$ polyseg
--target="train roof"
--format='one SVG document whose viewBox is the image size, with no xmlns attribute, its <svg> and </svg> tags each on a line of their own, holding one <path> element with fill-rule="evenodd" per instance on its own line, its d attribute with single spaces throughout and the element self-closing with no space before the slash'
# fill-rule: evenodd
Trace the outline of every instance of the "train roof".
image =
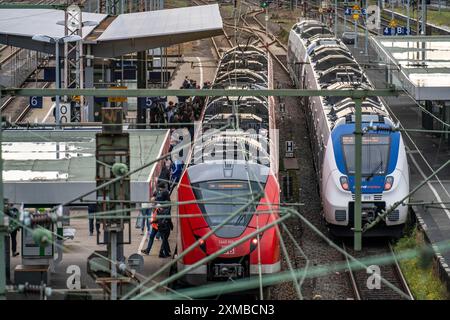
<svg viewBox="0 0 450 320">
<path fill-rule="evenodd" d="M 224 162 L 229 160 L 245 162 L 266 166 L 270 166 L 270 147 L 269 143 L 270 121 L 269 98 L 261 96 L 243 96 L 239 97 L 225 96 L 216 96 L 207 98 L 202 121 L 202 128 L 203 138 L 197 134 L 191 158 L 190 167 L 195 167 L 200 163 L 214 164 L 222 166 Z M 238 89 L 263 89 L 271 87 L 271 80 L 269 76 L 269 59 L 267 51 L 251 46 L 237 46 L 224 53 L 217 70 L 216 77 L 212 85 L 213 88 Z M 213 132 L 208 129 L 222 129 L 227 123 L 230 129 Z M 190 176 L 195 175 L 197 171 L 191 171 Z M 237 177 L 244 178 L 241 172 Z M 238 129 L 232 129 L 237 123 Z M 224 178 L 220 175 L 215 178 Z"/>
<path fill-rule="evenodd" d="M 233 69 L 228 71 L 218 74 L 215 81 L 213 85 L 214 88 L 221 87 L 237 86 L 239 84 L 247 86 L 251 84 L 258 85 L 262 87 L 267 88 L 267 74 L 262 72 L 258 72 L 248 69 Z"/>
<path fill-rule="evenodd" d="M 338 89 L 372 89 L 373 86 L 367 77 L 364 71 L 353 56 L 348 47 L 333 35 L 326 25 L 322 24 L 318 21 L 310 20 L 295 25 L 293 29 L 297 35 L 302 41 L 310 64 L 314 72 L 317 83 L 320 88 L 329 90 Z M 332 128 L 341 118 L 348 119 L 354 114 L 355 104 L 351 98 L 339 97 L 333 97 L 321 97 L 323 107 L 330 125 Z M 384 105 L 378 97 L 368 97 L 362 104 L 363 115 L 374 115 L 377 120 L 385 117 L 389 119 L 389 115 Z"/>
<path fill-rule="evenodd" d="M 307 30 L 313 28 L 320 28 L 331 33 L 331 32 L 328 27 L 319 21 L 315 20 L 304 20 L 294 25 L 293 29 L 297 34 L 301 34 L 305 32 Z"/>
<path fill-rule="evenodd" d="M 232 160 L 234 161 L 203 162 L 188 168 L 188 172 L 190 181 L 193 184 L 206 181 L 235 180 L 246 181 L 248 180 L 262 183 L 266 183 L 270 170 L 268 167 L 258 164 L 240 160 Z"/>
<path fill-rule="evenodd" d="M 321 84 L 321 88 L 327 88 L 331 85 L 337 82 L 355 82 L 368 83 L 365 75 L 357 66 L 351 65 L 336 65 L 338 66 L 333 66 L 326 70 L 318 73 L 318 79 Z"/>
</svg>

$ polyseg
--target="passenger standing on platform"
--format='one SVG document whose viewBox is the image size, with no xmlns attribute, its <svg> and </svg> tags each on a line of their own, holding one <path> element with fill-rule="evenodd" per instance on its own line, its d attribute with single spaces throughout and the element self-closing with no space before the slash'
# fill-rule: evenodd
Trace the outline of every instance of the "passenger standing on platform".
<svg viewBox="0 0 450 320">
<path fill-rule="evenodd" d="M 151 229 L 149 220 L 151 215 L 151 211 L 150 206 L 148 203 L 143 203 L 142 206 L 141 212 L 142 220 L 141 231 L 141 235 L 144 235 L 144 230 L 146 225 L 147 226 L 147 230 L 149 234 Z"/>
<path fill-rule="evenodd" d="M 20 225 L 18 221 L 19 217 L 19 213 L 18 209 L 14 208 L 12 204 L 9 204 L 7 199 L 5 199 L 5 205 L 4 212 L 9 218 L 9 223 L 8 230 L 10 234 L 11 242 L 11 246 L 12 256 L 15 257 L 19 255 L 17 251 L 17 238 L 16 240 L 18 230 L 20 229 Z"/>
<path fill-rule="evenodd" d="M 140 251 L 148 256 L 150 252 L 155 238 L 158 232 L 158 228 L 157 215 L 158 213 L 162 208 L 157 204 L 154 209 L 151 216 L 151 224 L 152 228 L 149 237 L 148 241 L 147 248 L 143 250 Z"/>
<path fill-rule="evenodd" d="M 93 235 L 94 227 L 94 218 L 95 220 L 95 225 L 97 234 L 100 234 L 100 224 L 95 217 L 95 211 L 96 213 L 97 205 L 95 204 L 89 204 L 88 207 L 89 226 L 89 235 L 91 236 Z"/>
<path fill-rule="evenodd" d="M 181 175 L 183 168 L 183 162 L 180 160 L 178 159 L 174 161 L 172 165 L 171 176 L 171 188 L 172 188 L 177 184 L 181 177 Z"/>
<path fill-rule="evenodd" d="M 159 256 L 161 258 L 171 257 L 171 252 L 169 243 L 168 239 L 170 235 L 171 230 L 173 230 L 173 224 L 171 220 L 171 213 L 170 208 L 162 208 L 156 214 L 160 216 L 158 219 L 158 229 L 161 235 L 162 241 Z"/>
<path fill-rule="evenodd" d="M 167 122 L 170 123 L 174 122 L 173 121 L 174 111 L 174 105 L 172 101 L 170 101 L 167 108 L 166 113 Z"/>
<path fill-rule="evenodd" d="M 166 188 L 169 192 L 170 174 L 170 164 L 167 160 L 163 160 L 160 174 L 158 178 L 158 186 L 164 184 L 166 185 Z"/>
<path fill-rule="evenodd" d="M 190 81 L 188 77 L 189 76 L 186 76 L 182 84 L 182 88 L 187 89 L 191 88 L 190 87 Z"/>
</svg>

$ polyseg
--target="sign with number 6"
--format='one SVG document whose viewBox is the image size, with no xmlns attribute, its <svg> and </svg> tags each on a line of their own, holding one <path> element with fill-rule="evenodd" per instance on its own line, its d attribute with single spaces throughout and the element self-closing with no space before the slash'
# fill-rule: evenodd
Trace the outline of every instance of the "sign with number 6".
<svg viewBox="0 0 450 320">
<path fill-rule="evenodd" d="M 43 106 L 43 98 L 40 96 L 30 96 L 29 104 L 31 108 L 42 108 Z"/>
</svg>

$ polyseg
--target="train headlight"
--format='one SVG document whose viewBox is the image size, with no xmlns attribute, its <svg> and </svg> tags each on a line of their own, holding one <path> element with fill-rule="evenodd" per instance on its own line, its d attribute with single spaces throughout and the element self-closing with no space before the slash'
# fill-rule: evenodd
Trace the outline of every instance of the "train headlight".
<svg viewBox="0 0 450 320">
<path fill-rule="evenodd" d="M 256 237 L 252 239 L 250 243 L 250 252 L 251 252 L 257 247 L 258 243 L 258 238 Z"/>
<path fill-rule="evenodd" d="M 387 176 L 385 182 L 384 186 L 384 190 L 387 191 L 391 189 L 393 185 L 394 181 L 394 177 L 390 176 Z"/>
<path fill-rule="evenodd" d="M 340 178 L 340 182 L 341 186 L 344 190 L 349 191 L 349 187 L 348 178 L 345 176 L 341 176 Z"/>
<path fill-rule="evenodd" d="M 196 235 L 194 235 L 194 236 L 196 240 L 197 242 L 198 240 L 198 245 L 203 252 L 206 253 L 207 253 L 206 244 L 205 240 L 200 237 Z"/>
</svg>

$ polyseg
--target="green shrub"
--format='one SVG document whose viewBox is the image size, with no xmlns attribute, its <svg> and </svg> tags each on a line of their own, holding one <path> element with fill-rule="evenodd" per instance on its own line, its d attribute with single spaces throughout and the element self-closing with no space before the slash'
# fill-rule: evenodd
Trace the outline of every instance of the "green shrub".
<svg viewBox="0 0 450 320">
<path fill-rule="evenodd" d="M 449 297 L 444 284 L 440 280 L 433 269 L 433 264 L 428 261 L 429 257 L 427 254 L 421 253 L 427 251 L 422 249 L 426 244 L 421 233 L 414 229 L 410 234 L 405 236 L 398 241 L 395 246 L 395 252 L 399 253 L 405 250 L 413 249 L 420 250 L 421 254 L 411 259 L 401 259 L 399 263 L 403 273 L 416 300 L 447 300 Z"/>
</svg>

